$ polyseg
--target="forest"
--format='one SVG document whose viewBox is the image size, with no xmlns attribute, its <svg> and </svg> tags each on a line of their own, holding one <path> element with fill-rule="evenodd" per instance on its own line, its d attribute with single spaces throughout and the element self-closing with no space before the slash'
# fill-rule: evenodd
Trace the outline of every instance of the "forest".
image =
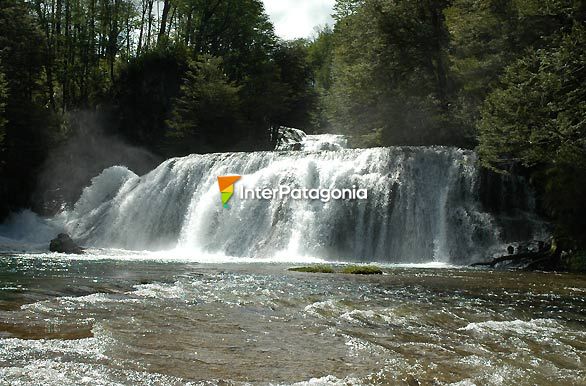
<svg viewBox="0 0 586 386">
<path fill-rule="evenodd" d="M 273 149 L 279 126 L 297 127 L 308 132 L 330 132 L 348 135 L 354 147 L 407 145 L 412 146 L 445 145 L 476 149 L 484 166 L 500 174 L 514 170 L 527 175 L 538 193 L 542 213 L 554 222 L 559 239 L 583 247 L 586 240 L 586 53 L 586 4 L 579 0 L 337 0 L 333 13 L 335 25 L 318 27 L 313 37 L 288 42 L 278 38 L 260 0 L 0 0 L 0 217 L 27 206 L 42 214 L 54 213 L 64 203 L 74 202 L 83 186 L 104 167 L 123 162 L 147 170 L 162 159 L 194 153 Z M 52 166 L 60 165 L 58 174 Z"/>
</svg>

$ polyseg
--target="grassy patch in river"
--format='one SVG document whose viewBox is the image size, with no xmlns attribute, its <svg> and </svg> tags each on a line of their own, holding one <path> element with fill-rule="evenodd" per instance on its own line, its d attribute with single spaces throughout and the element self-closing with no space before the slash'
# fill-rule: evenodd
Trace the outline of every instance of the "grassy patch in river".
<svg viewBox="0 0 586 386">
<path fill-rule="evenodd" d="M 301 272 L 310 273 L 335 273 L 335 271 L 331 266 L 322 264 L 318 264 L 320 265 L 306 266 L 289 268 L 289 271 Z"/>
<path fill-rule="evenodd" d="M 297 267 L 289 268 L 289 271 L 309 273 L 331 273 L 354 274 L 364 275 L 383 274 L 382 270 L 378 267 L 373 265 L 350 265 L 341 267 L 338 271 L 334 266 L 322 264 L 317 265 Z"/>
</svg>

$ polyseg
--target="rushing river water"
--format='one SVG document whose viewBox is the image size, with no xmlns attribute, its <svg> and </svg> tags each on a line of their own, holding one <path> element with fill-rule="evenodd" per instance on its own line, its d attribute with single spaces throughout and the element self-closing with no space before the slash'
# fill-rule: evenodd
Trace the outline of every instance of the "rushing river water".
<svg viewBox="0 0 586 386">
<path fill-rule="evenodd" d="M 116 257 L 116 251 L 95 251 L 87 257 L 74 259 L 61 255 L 5 254 L 0 259 L 0 385 L 162 385 L 237 384 L 444 385 L 581 385 L 586 384 L 586 277 L 566 274 L 497 272 L 442 266 L 385 266 L 383 276 L 296 273 L 286 270 L 293 264 L 252 262 L 199 264 L 195 255 L 189 260 L 178 260 L 167 254 L 125 253 Z"/>
</svg>

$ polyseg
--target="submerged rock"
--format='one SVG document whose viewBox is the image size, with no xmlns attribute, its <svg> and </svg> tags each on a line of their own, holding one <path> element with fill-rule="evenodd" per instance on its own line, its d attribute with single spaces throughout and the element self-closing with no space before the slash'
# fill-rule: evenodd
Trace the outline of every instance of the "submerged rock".
<svg viewBox="0 0 586 386">
<path fill-rule="evenodd" d="M 54 252 L 70 254 L 82 254 L 84 253 L 83 249 L 76 244 L 71 238 L 68 234 L 60 233 L 55 239 L 51 240 L 49 248 L 51 252 Z"/>
</svg>

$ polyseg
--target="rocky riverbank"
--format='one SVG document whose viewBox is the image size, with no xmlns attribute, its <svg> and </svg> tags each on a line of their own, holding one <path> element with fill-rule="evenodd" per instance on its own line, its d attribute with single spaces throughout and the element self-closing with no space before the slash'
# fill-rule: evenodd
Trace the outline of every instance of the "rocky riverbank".
<svg viewBox="0 0 586 386">
<path fill-rule="evenodd" d="M 510 245 L 508 255 L 500 256 L 487 261 L 471 264 L 472 267 L 485 267 L 495 269 L 516 269 L 520 270 L 580 272 L 586 272 L 586 251 L 573 248 L 569 248 L 553 238 L 549 243 L 540 242 L 536 250 L 530 250 L 525 246 L 519 246 L 516 250 Z"/>
</svg>

